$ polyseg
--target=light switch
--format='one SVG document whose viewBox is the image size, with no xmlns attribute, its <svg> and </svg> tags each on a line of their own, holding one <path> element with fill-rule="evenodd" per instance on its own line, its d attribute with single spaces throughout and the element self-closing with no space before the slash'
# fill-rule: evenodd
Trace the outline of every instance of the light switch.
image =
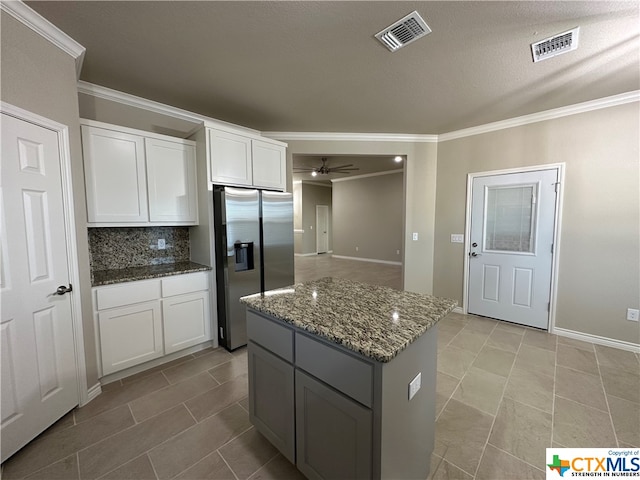
<svg viewBox="0 0 640 480">
<path fill-rule="evenodd" d="M 412 236 L 412 240 L 414 241 L 418 241 L 418 232 L 413 232 Z"/>
<path fill-rule="evenodd" d="M 462 234 L 451 234 L 451 243 L 464 243 L 464 235 Z"/>
</svg>

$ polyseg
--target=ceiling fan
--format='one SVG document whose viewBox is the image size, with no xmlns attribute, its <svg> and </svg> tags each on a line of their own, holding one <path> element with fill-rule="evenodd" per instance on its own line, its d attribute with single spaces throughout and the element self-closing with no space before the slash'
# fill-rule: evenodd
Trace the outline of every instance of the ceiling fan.
<svg viewBox="0 0 640 480">
<path fill-rule="evenodd" d="M 318 167 L 310 167 L 304 166 L 298 167 L 294 167 L 294 170 L 301 172 L 310 172 L 312 176 L 323 175 L 327 175 L 333 173 L 349 174 L 360 169 L 353 167 L 353 164 L 348 164 L 335 166 L 331 166 L 327 165 L 328 158 L 323 156 L 322 161 L 322 165 Z"/>
</svg>

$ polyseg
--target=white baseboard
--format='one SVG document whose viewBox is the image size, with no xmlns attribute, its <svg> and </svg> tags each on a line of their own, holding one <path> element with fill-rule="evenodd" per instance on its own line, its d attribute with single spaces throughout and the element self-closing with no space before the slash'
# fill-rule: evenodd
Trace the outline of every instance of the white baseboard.
<svg viewBox="0 0 640 480">
<path fill-rule="evenodd" d="M 317 253 L 305 253 L 303 254 L 299 253 L 295 253 L 294 256 L 306 257 L 311 256 L 317 256 Z"/>
<path fill-rule="evenodd" d="M 464 314 L 464 311 L 462 307 L 458 306 L 456 306 L 453 310 L 454 313 L 463 314 Z"/>
<path fill-rule="evenodd" d="M 587 342 L 611 347 L 638 353 L 640 353 L 640 345 L 633 343 L 589 334 L 566 329 L 555 327 L 551 333 L 561 336 Z"/>
<path fill-rule="evenodd" d="M 398 262 L 382 260 L 366 258 L 358 257 L 354 257 L 338 255 L 332 255 L 333 258 L 352 260 L 359 261 L 385 264 L 402 266 L 402 262 Z"/>
<path fill-rule="evenodd" d="M 98 396 L 102 393 L 101 388 L 101 383 L 99 382 L 94 385 L 88 389 L 87 396 L 87 401 L 84 403 L 79 406 L 81 407 L 87 404 Z"/>
</svg>

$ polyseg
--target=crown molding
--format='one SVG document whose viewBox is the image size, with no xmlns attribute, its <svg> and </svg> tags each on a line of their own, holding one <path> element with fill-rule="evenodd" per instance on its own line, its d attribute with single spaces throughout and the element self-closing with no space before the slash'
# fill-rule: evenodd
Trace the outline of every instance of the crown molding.
<svg viewBox="0 0 640 480">
<path fill-rule="evenodd" d="M 328 141 L 361 141 L 400 142 L 423 143 L 434 143 L 438 141 L 438 135 L 412 134 L 378 133 L 350 133 L 328 132 L 275 132 L 263 132 L 262 135 L 273 139 L 286 141 L 299 140 L 311 141 L 315 140 Z"/>
<path fill-rule="evenodd" d="M 199 124 L 207 124 L 209 127 L 231 131 L 237 133 L 240 131 L 253 135 L 261 136 L 261 132 L 250 128 L 226 122 L 158 102 L 133 95 L 106 87 L 79 80 L 77 85 L 78 93 L 84 94 L 152 112 Z"/>
<path fill-rule="evenodd" d="M 332 183 L 348 181 L 357 180 L 365 178 L 374 177 L 399 173 L 403 173 L 404 169 L 397 169 L 393 170 L 360 175 L 350 177 L 346 177 L 334 179 L 331 180 Z"/>
<path fill-rule="evenodd" d="M 13 17 L 24 25 L 56 46 L 75 59 L 77 79 L 79 78 L 86 50 L 87 49 L 28 6 L 19 0 L 3 0 L 0 4 L 0 9 Z"/>
<path fill-rule="evenodd" d="M 441 134 L 437 137 L 439 142 L 477 135 L 495 131 L 559 118 L 563 117 L 634 102 L 640 101 L 640 90 L 637 90 L 581 103 L 544 111 L 500 121 Z"/>
<path fill-rule="evenodd" d="M 300 182 L 304 185 L 311 185 L 328 188 L 332 188 L 332 184 L 330 182 L 329 184 L 316 181 L 313 181 L 303 180 Z"/>
</svg>

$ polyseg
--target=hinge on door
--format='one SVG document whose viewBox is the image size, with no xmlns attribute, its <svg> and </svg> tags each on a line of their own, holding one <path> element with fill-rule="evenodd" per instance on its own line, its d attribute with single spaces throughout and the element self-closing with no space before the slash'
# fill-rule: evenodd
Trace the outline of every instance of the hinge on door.
<svg viewBox="0 0 640 480">
<path fill-rule="evenodd" d="M 550 302 L 548 302 L 547 311 L 550 312 Z"/>
<path fill-rule="evenodd" d="M 553 255 L 554 251 L 554 245 L 552 242 L 551 247 L 551 252 Z"/>
<path fill-rule="evenodd" d="M 552 185 L 554 185 L 554 189 L 555 193 L 558 193 L 560 182 L 556 182 Z"/>
</svg>

